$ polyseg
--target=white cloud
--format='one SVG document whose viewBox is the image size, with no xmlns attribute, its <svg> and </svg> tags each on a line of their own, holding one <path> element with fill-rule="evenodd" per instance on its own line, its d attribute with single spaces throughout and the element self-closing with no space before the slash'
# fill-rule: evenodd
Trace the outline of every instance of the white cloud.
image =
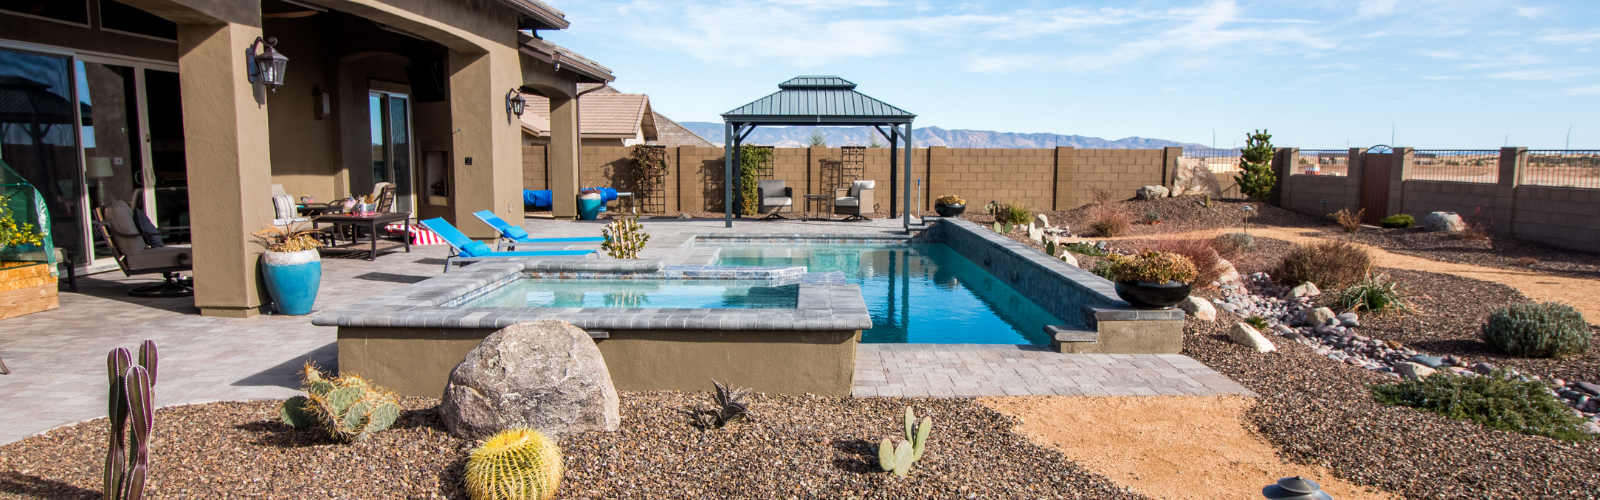
<svg viewBox="0 0 1600 500">
<path fill-rule="evenodd" d="M 1418 78 L 1428 80 L 1458 80 L 1462 78 L 1461 76 L 1451 76 L 1433 75 L 1431 76 L 1422 76 Z"/>
<path fill-rule="evenodd" d="M 1550 9 L 1546 7 L 1526 7 L 1518 6 L 1513 8 L 1517 15 L 1527 18 L 1536 18 L 1549 11 Z"/>
<path fill-rule="evenodd" d="M 1540 37 L 1540 40 L 1557 44 L 1587 44 L 1593 42 L 1600 41 L 1600 31 L 1591 31 L 1572 33 L 1564 32 L 1548 34 Z"/>
<path fill-rule="evenodd" d="M 1509 71 L 1489 74 L 1488 76 L 1494 78 L 1531 81 L 1542 80 L 1552 80 L 1570 78 L 1596 73 L 1596 69 L 1584 68 L 1548 68 L 1544 69 Z"/>
<path fill-rule="evenodd" d="M 1387 14 L 1393 12 L 1398 0 L 1362 0 L 1358 5 L 1358 13 L 1365 16 Z"/>
<path fill-rule="evenodd" d="M 1565 91 L 1565 95 L 1593 95 L 1600 96 L 1600 85 L 1592 85 L 1588 86 L 1570 88 Z"/>
</svg>

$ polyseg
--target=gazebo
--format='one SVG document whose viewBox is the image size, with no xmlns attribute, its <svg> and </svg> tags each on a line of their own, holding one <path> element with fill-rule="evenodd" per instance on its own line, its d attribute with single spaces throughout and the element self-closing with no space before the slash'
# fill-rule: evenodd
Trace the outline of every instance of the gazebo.
<svg viewBox="0 0 1600 500">
<path fill-rule="evenodd" d="M 725 122 L 725 225 L 732 228 L 736 199 L 734 185 L 740 177 L 736 171 L 741 143 L 757 126 L 872 126 L 890 142 L 890 217 L 897 212 L 896 194 L 903 196 L 904 205 L 908 210 L 901 212 L 904 227 L 909 229 L 911 224 L 909 214 L 911 186 L 912 122 L 916 115 L 856 91 L 854 83 L 835 76 L 798 76 L 778 85 L 779 91 L 723 114 Z M 896 187 L 897 175 L 893 165 L 903 163 L 904 174 L 899 176 L 905 186 Z M 903 138 L 904 155 L 897 149 Z"/>
</svg>

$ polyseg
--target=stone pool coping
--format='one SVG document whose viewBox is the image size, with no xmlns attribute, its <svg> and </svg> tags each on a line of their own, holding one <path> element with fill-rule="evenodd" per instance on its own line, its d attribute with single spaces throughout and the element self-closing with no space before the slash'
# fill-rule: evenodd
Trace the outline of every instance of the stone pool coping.
<svg viewBox="0 0 1600 500">
<path fill-rule="evenodd" d="M 735 267 L 711 270 L 695 266 L 665 266 L 661 260 L 590 260 L 542 258 L 508 259 L 503 261 L 481 262 L 314 317 L 311 323 L 318 326 L 404 328 L 498 329 L 524 322 L 553 319 L 569 322 L 600 338 L 606 330 L 688 329 L 693 330 L 804 330 L 847 331 L 871 329 L 871 317 L 858 287 L 844 282 L 842 275 L 792 273 L 789 268 Z M 725 308 L 695 309 L 663 308 L 501 308 L 452 306 L 525 275 L 536 274 L 545 277 L 593 278 L 608 275 L 649 275 L 727 279 L 727 273 L 758 272 L 781 275 L 792 274 L 800 281 L 796 309 L 747 309 Z"/>
</svg>

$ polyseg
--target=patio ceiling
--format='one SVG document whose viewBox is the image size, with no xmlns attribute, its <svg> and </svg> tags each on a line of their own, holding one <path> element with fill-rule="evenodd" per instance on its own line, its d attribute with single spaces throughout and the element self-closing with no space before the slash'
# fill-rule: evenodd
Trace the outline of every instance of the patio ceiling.
<svg viewBox="0 0 1600 500">
<path fill-rule="evenodd" d="M 737 157 L 744 138 L 758 126 L 872 126 L 890 142 L 890 217 L 897 212 L 897 194 L 904 198 L 903 206 L 909 209 L 911 188 L 912 123 L 916 115 L 855 90 L 856 84 L 840 77 L 828 75 L 801 75 L 779 84 L 779 91 L 722 114 L 725 122 L 725 179 L 736 179 Z M 725 225 L 732 228 L 733 208 L 743 193 L 735 193 L 732 182 L 724 182 Z M 897 171 L 892 166 L 903 161 L 903 187 L 897 186 Z M 909 210 L 901 214 L 904 227 L 910 228 Z M 901 143 L 904 149 L 903 160 L 897 158 Z"/>
</svg>

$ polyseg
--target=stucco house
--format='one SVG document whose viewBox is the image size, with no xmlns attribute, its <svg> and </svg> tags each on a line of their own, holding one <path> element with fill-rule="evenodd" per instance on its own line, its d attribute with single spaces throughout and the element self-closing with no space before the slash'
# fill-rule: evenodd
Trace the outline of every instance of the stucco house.
<svg viewBox="0 0 1600 500">
<path fill-rule="evenodd" d="M 0 157 L 35 185 L 46 186 L 54 242 L 77 255 L 75 265 L 84 270 L 106 269 L 110 256 L 91 236 L 92 209 L 117 199 L 150 212 L 160 225 L 191 226 L 195 303 L 204 315 L 246 317 L 259 313 L 265 295 L 256 275 L 262 247 L 249 236 L 272 218 L 271 185 L 322 201 L 371 192 L 376 181 L 396 184 L 396 209 L 421 218 L 444 217 L 475 238 L 491 237 L 489 227 L 470 222 L 472 212 L 489 209 L 514 224 L 522 219 L 521 121 L 513 104 L 518 93 L 542 97 L 532 111 L 546 117 L 541 133 L 548 144 L 557 217 L 576 215 L 579 85 L 613 81 L 607 68 L 544 40 L 541 35 L 570 26 L 563 13 L 537 0 L 37 0 L 0 3 L 0 90 L 29 104 L 0 109 Z"/>
</svg>

